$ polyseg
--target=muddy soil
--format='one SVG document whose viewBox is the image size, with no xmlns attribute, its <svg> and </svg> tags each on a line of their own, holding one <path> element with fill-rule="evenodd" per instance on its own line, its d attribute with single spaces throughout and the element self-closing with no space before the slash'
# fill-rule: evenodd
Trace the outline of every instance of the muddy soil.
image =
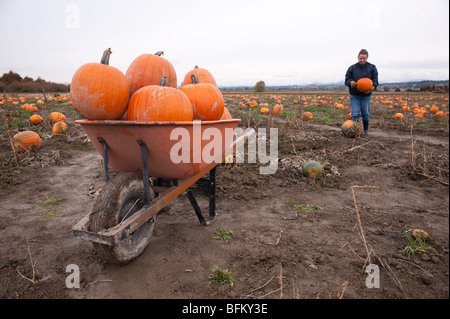
<svg viewBox="0 0 450 319">
<path fill-rule="evenodd" d="M 449 298 L 449 153 L 448 125 L 417 130 L 411 135 L 407 127 L 399 129 L 377 120 L 374 112 L 370 137 L 352 139 L 343 136 L 338 126 L 311 121 L 300 125 L 281 119 L 271 123 L 279 132 L 278 164 L 276 174 L 260 175 L 261 163 L 220 164 L 217 171 L 217 186 L 216 219 L 209 227 L 200 224 L 186 196 L 179 196 L 157 215 L 155 230 L 149 244 L 141 256 L 129 264 L 120 266 L 104 262 L 94 249 L 92 243 L 75 237 L 71 228 L 90 212 L 105 183 L 102 157 L 94 148 L 80 126 L 73 122 L 77 117 L 68 111 L 69 132 L 62 136 L 42 135 L 42 147 L 36 152 L 14 158 L 5 129 L 1 131 L 0 204 L 0 298 L 62 299 L 77 298 L 244 299 L 264 298 L 269 299 L 404 299 L 411 298 L 440 299 Z M 423 229 L 430 235 L 420 250 L 408 250 L 407 233 L 413 229 Z M 319 179 L 311 179 L 302 175 L 302 165 L 311 160 L 329 164 Z M 211 270 L 216 266 L 228 270 L 234 280 L 232 285 L 214 283 Z M 67 265 L 77 265 L 80 272 L 80 288 L 68 288 L 66 281 L 72 271 Z M 199 187 L 193 187 L 201 208 L 207 213 L 209 202 Z M 377 281 L 365 271 L 368 264 L 379 269 L 379 286 L 370 286 Z M 228 233 L 229 238 L 215 238 L 218 229 Z M 245 129 L 247 120 L 240 123 Z"/>
</svg>

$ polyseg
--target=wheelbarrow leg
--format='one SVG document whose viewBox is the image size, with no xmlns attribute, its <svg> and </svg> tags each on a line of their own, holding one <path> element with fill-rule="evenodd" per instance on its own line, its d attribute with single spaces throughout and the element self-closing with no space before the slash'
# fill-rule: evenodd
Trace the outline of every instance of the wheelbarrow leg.
<svg viewBox="0 0 450 319">
<path fill-rule="evenodd" d="M 150 196 L 150 187 L 148 171 L 148 164 L 147 147 L 143 140 L 139 139 L 137 141 L 141 148 L 142 160 L 142 169 L 144 188 L 144 193 L 145 191 L 144 198 L 144 206 L 149 206 L 151 201 Z"/>
<path fill-rule="evenodd" d="M 208 220 L 204 217 L 196 199 L 191 189 L 186 190 L 186 194 L 193 208 L 200 223 L 205 226 L 210 224 L 214 221 L 215 217 L 215 211 L 216 205 L 215 207 L 216 191 L 216 166 L 210 172 L 210 176 L 208 185 L 209 205 L 209 213 Z"/>
<path fill-rule="evenodd" d="M 207 223 L 204 217 L 196 199 L 194 194 L 193 194 L 192 190 L 188 189 L 186 192 L 186 194 L 195 212 L 197 217 L 198 217 L 199 221 L 202 225 L 207 225 Z"/>
<path fill-rule="evenodd" d="M 109 163 L 108 154 L 108 146 L 105 140 L 100 136 L 98 136 L 97 139 L 102 145 L 103 155 L 104 163 L 105 179 L 107 183 L 109 180 L 109 176 L 108 161 Z"/>
<path fill-rule="evenodd" d="M 216 199 L 216 172 L 217 166 L 210 171 L 209 190 L 209 219 L 211 222 L 215 219 Z"/>
</svg>

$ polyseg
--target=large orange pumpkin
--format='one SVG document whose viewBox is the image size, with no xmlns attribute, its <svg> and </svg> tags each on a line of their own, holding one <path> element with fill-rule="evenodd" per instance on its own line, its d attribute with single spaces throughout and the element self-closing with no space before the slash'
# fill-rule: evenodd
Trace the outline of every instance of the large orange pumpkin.
<svg viewBox="0 0 450 319">
<path fill-rule="evenodd" d="M 24 152 L 29 151 L 33 152 L 38 150 L 40 147 L 41 143 L 41 139 L 39 135 L 35 132 L 33 131 L 23 131 L 18 133 L 13 136 L 12 145 L 15 151 L 19 152 L 20 153 Z"/>
<path fill-rule="evenodd" d="M 70 88 L 70 98 L 75 109 L 82 117 L 91 120 L 113 120 L 120 119 L 126 109 L 129 96 L 129 89 L 127 80 L 123 73 L 118 69 L 109 65 L 109 58 L 112 50 L 106 49 L 100 63 L 88 63 L 80 67 L 73 76 Z"/>
<path fill-rule="evenodd" d="M 193 121 L 193 111 L 191 103 L 186 94 L 180 90 L 172 87 L 165 86 L 166 82 L 165 77 L 161 78 L 160 85 L 151 85 L 143 87 L 134 93 L 129 102 L 127 112 L 128 116 L 128 120 L 133 121 Z"/>
<path fill-rule="evenodd" d="M 184 85 L 178 89 L 187 95 L 192 104 L 194 119 L 203 120 L 218 120 L 221 118 L 224 111 L 225 103 L 221 92 L 217 87 L 209 83 L 200 83 L 198 78 L 195 74 L 191 74 L 191 84 Z"/>
<path fill-rule="evenodd" d="M 367 92 L 372 89 L 373 84 L 372 80 L 369 78 L 362 78 L 357 81 L 357 87 L 356 85 L 357 90 L 364 93 Z"/>
<path fill-rule="evenodd" d="M 128 68 L 125 75 L 129 84 L 130 98 L 136 91 L 145 86 L 152 85 L 158 85 L 161 77 L 165 76 L 167 80 L 167 86 L 177 88 L 177 79 L 176 72 L 172 64 L 167 59 L 163 58 L 164 53 L 163 51 L 159 51 L 154 54 L 143 54 L 135 58 Z"/>
<path fill-rule="evenodd" d="M 202 68 L 200 68 L 196 65 L 193 70 L 189 71 L 185 76 L 183 81 L 183 85 L 192 84 L 192 80 L 191 75 L 194 74 L 198 77 L 200 83 L 209 83 L 214 85 L 217 86 L 215 79 L 211 73 L 206 69 Z"/>
</svg>

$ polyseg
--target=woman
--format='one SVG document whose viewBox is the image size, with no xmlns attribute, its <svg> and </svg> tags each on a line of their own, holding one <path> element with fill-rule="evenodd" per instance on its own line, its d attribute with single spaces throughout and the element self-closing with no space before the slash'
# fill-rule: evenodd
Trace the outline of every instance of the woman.
<svg viewBox="0 0 450 319">
<path fill-rule="evenodd" d="M 345 77 L 345 85 L 349 87 L 350 101 L 352 110 L 351 114 L 354 121 L 358 121 L 361 116 L 362 118 L 364 131 L 364 135 L 368 135 L 371 95 L 373 90 L 375 90 L 378 85 L 378 72 L 375 65 L 367 62 L 368 56 L 368 51 L 364 49 L 361 49 L 358 55 L 358 62 L 350 66 L 347 71 Z M 361 92 L 356 89 L 357 81 L 362 78 L 369 78 L 372 80 L 373 84 L 372 88 L 367 92 Z"/>
</svg>

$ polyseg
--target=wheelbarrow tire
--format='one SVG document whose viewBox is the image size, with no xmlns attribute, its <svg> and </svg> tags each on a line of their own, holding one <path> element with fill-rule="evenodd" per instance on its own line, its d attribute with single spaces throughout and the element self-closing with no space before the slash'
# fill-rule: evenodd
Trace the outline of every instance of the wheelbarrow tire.
<svg viewBox="0 0 450 319">
<path fill-rule="evenodd" d="M 98 197 L 90 216 L 89 227 L 91 231 L 96 232 L 108 229 L 117 225 L 123 220 L 129 217 L 141 209 L 144 205 L 144 201 L 145 197 L 142 176 L 136 173 L 119 173 L 106 184 Z M 120 264 L 127 264 L 139 256 L 144 250 L 148 244 L 152 235 L 155 226 L 156 216 L 144 224 L 133 233 L 122 239 L 114 246 L 110 246 L 97 243 L 93 243 L 95 250 L 105 261 Z M 150 186 L 150 199 L 154 199 L 154 192 Z"/>
</svg>

